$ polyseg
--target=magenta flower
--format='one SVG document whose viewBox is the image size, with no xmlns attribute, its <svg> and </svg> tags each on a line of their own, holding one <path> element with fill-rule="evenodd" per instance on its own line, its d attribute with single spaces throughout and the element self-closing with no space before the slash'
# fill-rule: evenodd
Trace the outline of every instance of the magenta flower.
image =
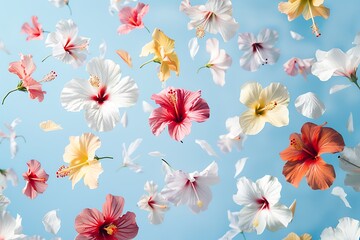
<svg viewBox="0 0 360 240">
<path fill-rule="evenodd" d="M 99 210 L 86 208 L 76 217 L 75 222 L 75 228 L 78 233 L 76 240 L 124 240 L 131 239 L 135 238 L 138 232 L 138 227 L 135 220 L 136 215 L 132 212 L 128 212 L 121 216 L 123 210 L 124 202 L 124 198 L 120 196 L 114 196 L 109 193 L 106 197 L 106 201 L 103 206 L 103 210 L 102 214 Z"/>
<path fill-rule="evenodd" d="M 179 89 L 168 87 L 160 92 L 159 94 L 153 94 L 151 98 L 161 107 L 153 110 L 149 118 L 149 124 L 154 135 L 158 136 L 168 124 L 168 130 L 171 137 L 177 141 L 181 141 L 185 136 L 190 134 L 192 125 L 191 121 L 202 122 L 206 121 L 210 115 L 210 110 L 206 101 L 201 98 L 201 91 L 192 92 L 184 89 Z"/>
<path fill-rule="evenodd" d="M 38 193 L 43 193 L 46 189 L 48 185 L 46 182 L 47 182 L 49 176 L 45 171 L 45 170 L 41 168 L 41 163 L 36 160 L 31 160 L 27 162 L 28 168 L 27 172 L 23 173 L 23 177 L 26 182 L 26 185 L 23 190 L 23 193 L 30 198 L 32 199 L 36 198 Z"/>
<path fill-rule="evenodd" d="M 144 23 L 143 25 L 142 19 L 147 13 L 149 9 L 149 5 L 142 3 L 138 3 L 135 8 L 127 7 L 123 7 L 119 12 L 119 16 L 121 24 L 122 23 L 117 30 L 119 34 L 126 34 L 136 28 L 144 28 Z"/>
<path fill-rule="evenodd" d="M 28 35 L 28 36 L 26 39 L 27 41 L 32 40 L 42 40 L 43 38 L 43 31 L 42 26 L 38 21 L 38 17 L 36 16 L 32 16 L 32 23 L 34 27 L 31 27 L 29 23 L 25 23 L 22 25 L 21 32 L 22 32 Z"/>
</svg>

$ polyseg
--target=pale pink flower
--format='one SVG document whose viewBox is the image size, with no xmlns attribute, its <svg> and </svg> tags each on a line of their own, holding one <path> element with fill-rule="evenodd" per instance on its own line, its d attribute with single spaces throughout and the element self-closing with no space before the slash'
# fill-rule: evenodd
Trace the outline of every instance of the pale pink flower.
<svg viewBox="0 0 360 240">
<path fill-rule="evenodd" d="M 239 25 L 235 20 L 232 15 L 232 5 L 231 0 L 210 0 L 204 5 L 199 5 L 191 6 L 190 0 L 183 0 L 180 7 L 180 11 L 184 12 L 191 20 L 188 24 L 188 30 L 196 29 L 196 35 L 200 38 L 204 36 L 205 32 L 208 32 L 212 34 L 216 34 L 219 32 L 224 40 L 224 41 L 228 41 L 234 36 L 236 32 L 239 27 Z"/>
<path fill-rule="evenodd" d="M 149 124 L 154 135 L 158 136 L 167 125 L 170 137 L 177 141 L 181 141 L 185 136 L 190 134 L 191 130 L 191 121 L 204 122 L 210 117 L 210 110 L 208 105 L 205 100 L 201 98 L 201 91 L 192 92 L 184 89 L 179 89 L 168 87 L 157 94 L 153 94 L 151 98 L 161 107 L 153 110 L 149 118 Z"/>
<path fill-rule="evenodd" d="M 240 59 L 240 66 L 244 69 L 252 72 L 258 70 L 261 65 L 269 64 L 271 65 L 276 63 L 280 55 L 280 50 L 273 47 L 278 39 L 278 33 L 274 30 L 264 29 L 256 37 L 251 33 L 240 33 L 238 39 L 239 49 L 245 52 Z"/>
<path fill-rule="evenodd" d="M 212 162 L 209 166 L 202 171 L 200 173 L 196 171 L 191 173 L 187 173 L 180 170 L 174 171 L 170 171 L 166 174 L 165 179 L 166 186 L 164 188 L 161 193 L 165 199 L 172 203 L 176 206 L 184 204 L 189 206 L 193 212 L 198 213 L 207 209 L 210 202 L 212 198 L 212 194 L 209 186 L 215 184 L 219 182 L 218 171 L 218 166 L 216 162 Z"/>
<path fill-rule="evenodd" d="M 206 49 L 209 54 L 210 52 L 210 59 L 208 63 L 204 66 L 202 68 L 207 67 L 205 68 L 210 68 L 214 83 L 221 86 L 224 86 L 225 82 L 225 73 L 227 69 L 231 66 L 232 62 L 232 58 L 226 53 L 224 49 L 219 49 L 219 42 L 217 39 L 213 38 L 212 39 L 208 39 L 206 43 Z"/>
<path fill-rule="evenodd" d="M 35 39 L 42 40 L 43 38 L 43 31 L 42 26 L 38 21 L 38 17 L 36 16 L 32 16 L 32 23 L 34 27 L 31 27 L 29 23 L 24 23 L 22 26 L 21 31 L 26 34 L 28 35 L 26 39 L 27 41 L 32 40 L 37 40 Z"/>
<path fill-rule="evenodd" d="M 78 233 L 75 240 L 129 240 L 135 238 L 138 232 L 138 227 L 135 219 L 136 215 L 132 212 L 128 212 L 122 215 L 124 204 L 124 198 L 120 196 L 114 196 L 109 193 L 106 197 L 106 201 L 103 206 L 102 212 L 96 209 L 92 209 L 86 208 L 76 217 L 75 222 L 75 228 Z"/>
<path fill-rule="evenodd" d="M 304 79 L 306 79 L 308 74 L 312 73 L 311 72 L 311 68 L 312 64 L 316 61 L 312 58 L 308 59 L 302 59 L 294 57 L 290 59 L 282 66 L 284 67 L 284 71 L 290 76 L 295 76 L 299 74 L 303 75 Z"/>
<path fill-rule="evenodd" d="M 85 117 L 89 127 L 97 131 L 109 131 L 113 129 L 120 120 L 119 108 L 129 107 L 135 105 L 138 97 L 138 87 L 134 80 L 128 76 L 121 79 L 121 71 L 119 65 L 108 59 L 92 58 L 87 65 L 87 71 L 89 72 L 90 76 L 88 80 L 80 79 L 74 79 L 67 83 L 61 93 L 61 104 L 67 111 L 76 112 L 83 110 L 85 110 Z"/>
<path fill-rule="evenodd" d="M 26 182 L 26 185 L 23 190 L 23 193 L 30 198 L 33 199 L 37 197 L 38 193 L 43 193 L 46 189 L 48 185 L 47 183 L 46 183 L 49 177 L 49 176 L 45 171 L 45 170 L 41 168 L 41 163 L 36 160 L 31 160 L 27 162 L 28 168 L 27 172 L 23 173 L 23 177 Z"/>
<path fill-rule="evenodd" d="M 128 6 L 124 7 L 119 11 L 119 16 L 121 24 L 122 23 L 117 30 L 119 34 L 126 34 L 135 29 L 136 28 L 144 28 L 144 24 L 142 20 L 142 18 L 146 15 L 149 10 L 149 5 L 147 4 L 142 3 L 138 3 L 135 8 L 132 8 Z"/>
<path fill-rule="evenodd" d="M 50 47 L 53 48 L 52 52 L 52 56 L 58 59 L 67 64 L 71 64 L 76 67 L 82 65 L 85 61 L 90 39 L 88 38 L 78 36 L 78 29 L 76 25 L 70 18 L 69 20 L 63 20 L 59 21 L 56 25 L 56 32 L 53 32 L 48 35 L 46 41 L 45 40 L 46 47 Z"/>
<path fill-rule="evenodd" d="M 31 76 L 36 69 L 36 65 L 34 63 L 32 59 L 32 55 L 26 55 L 20 54 L 21 60 L 17 62 L 13 62 L 9 64 L 9 69 L 8 67 L 9 72 L 13 73 L 17 75 L 21 81 L 19 83 L 16 88 L 7 93 L 7 94 L 3 99 L 2 104 L 3 104 L 8 95 L 13 92 L 18 91 L 24 92 L 28 92 L 31 99 L 35 99 L 37 98 L 39 102 L 43 102 L 45 91 L 42 91 L 42 87 L 41 82 L 48 82 L 53 80 L 57 77 L 56 72 L 52 71 L 48 74 L 39 82 L 35 80 Z"/>
<path fill-rule="evenodd" d="M 49 2 L 53 4 L 55 7 L 60 8 L 66 6 L 68 7 L 70 14 L 71 15 L 72 15 L 72 11 L 69 3 L 69 0 L 49 0 Z"/>
<path fill-rule="evenodd" d="M 148 192 L 148 195 L 143 195 L 140 199 L 137 204 L 140 209 L 150 212 L 148 216 L 149 221 L 153 224 L 159 224 L 163 222 L 165 212 L 169 210 L 168 203 L 161 194 L 157 190 L 158 186 L 152 181 L 147 181 L 144 186 L 144 190 Z"/>
</svg>

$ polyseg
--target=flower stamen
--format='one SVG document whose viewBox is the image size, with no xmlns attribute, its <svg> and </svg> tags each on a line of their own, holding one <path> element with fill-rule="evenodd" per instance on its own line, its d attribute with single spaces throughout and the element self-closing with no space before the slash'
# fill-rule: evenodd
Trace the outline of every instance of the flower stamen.
<svg viewBox="0 0 360 240">
<path fill-rule="evenodd" d="M 57 75 L 55 71 L 50 71 L 50 73 L 46 74 L 40 82 L 39 80 L 40 84 L 42 82 L 49 82 L 53 80 L 57 77 Z"/>
<path fill-rule="evenodd" d="M 96 88 L 99 88 L 100 84 L 100 80 L 99 77 L 92 75 L 91 75 L 89 79 L 89 81 L 92 86 Z"/>
<path fill-rule="evenodd" d="M 104 229 L 107 233 L 108 235 L 112 235 L 117 232 L 117 226 L 113 225 L 115 224 L 111 224 L 106 227 L 104 227 Z"/>
<path fill-rule="evenodd" d="M 255 51 L 258 55 L 261 61 L 262 66 L 263 65 L 268 64 L 268 59 L 263 57 L 262 54 L 261 54 L 259 49 L 262 49 L 263 47 L 262 48 L 261 43 L 253 43 L 252 46 L 252 50 L 255 54 Z"/>
<path fill-rule="evenodd" d="M 68 176 L 72 170 L 88 164 L 88 161 L 84 161 L 86 162 L 83 162 L 79 164 L 72 166 L 67 167 L 63 165 L 60 167 L 56 173 L 56 177 L 58 178 L 62 178 Z"/>
<path fill-rule="evenodd" d="M 169 101 L 173 106 L 176 114 L 176 116 L 180 116 L 179 115 L 177 107 L 177 95 L 175 90 L 171 89 L 168 91 L 168 95 Z"/>
<path fill-rule="evenodd" d="M 310 3 L 308 3 L 309 12 L 311 17 L 312 23 L 311 29 L 312 29 L 313 34 L 317 37 L 321 36 L 320 30 L 319 29 L 314 20 L 314 18 L 311 7 Z"/>
<path fill-rule="evenodd" d="M 202 209 L 203 203 L 200 199 L 197 192 L 194 182 L 193 183 L 190 179 L 189 182 L 194 191 L 195 195 L 197 199 L 197 205 L 200 209 L 201 207 Z"/>
<path fill-rule="evenodd" d="M 277 102 L 275 101 L 271 101 L 271 102 L 267 104 L 263 107 L 259 109 L 256 110 L 256 114 L 258 115 L 262 115 L 263 114 L 267 111 L 270 111 L 276 108 L 277 104 Z"/>
</svg>

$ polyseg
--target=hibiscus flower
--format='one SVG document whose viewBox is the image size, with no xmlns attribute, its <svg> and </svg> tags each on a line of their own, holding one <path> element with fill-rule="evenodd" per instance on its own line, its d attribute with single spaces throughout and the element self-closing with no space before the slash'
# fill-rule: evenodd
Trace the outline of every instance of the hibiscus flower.
<svg viewBox="0 0 360 240">
<path fill-rule="evenodd" d="M 259 83 L 255 82 L 253 83 L 248 83 L 242 87 L 240 95 L 240 102 L 247 106 L 249 109 L 242 114 L 239 119 L 239 122 L 244 134 L 253 135 L 257 134 L 264 128 L 266 121 L 277 127 L 287 126 L 289 122 L 289 112 L 287 107 L 290 100 L 288 91 L 287 91 L 286 87 L 279 83 L 272 83 L 267 87 L 263 89 Z"/>
<path fill-rule="evenodd" d="M 117 30 L 119 34 L 126 34 L 135 29 L 136 28 L 145 28 L 142 18 L 146 15 L 149 10 L 149 5 L 147 4 L 142 3 L 138 3 L 135 8 L 127 7 L 123 7 L 119 12 L 119 16 L 121 24 L 122 23 Z"/>
<path fill-rule="evenodd" d="M 240 66 L 244 69 L 253 72 L 258 70 L 261 65 L 267 64 L 271 65 L 276 63 L 280 55 L 280 50 L 273 47 L 278 39 L 278 33 L 274 30 L 264 29 L 256 37 L 251 33 L 243 33 L 239 34 L 238 41 L 239 49 L 245 51 L 243 55 L 240 59 Z"/>
<path fill-rule="evenodd" d="M 32 59 L 32 55 L 26 55 L 20 54 L 21 60 L 17 62 L 13 62 L 9 64 L 9 72 L 15 74 L 19 77 L 20 81 L 15 89 L 8 92 L 2 100 L 2 104 L 4 104 L 5 100 L 12 92 L 19 91 L 24 92 L 28 92 L 31 99 L 35 99 L 37 98 L 39 102 L 43 102 L 45 91 L 42 91 L 42 87 L 41 82 L 48 82 L 53 80 L 57 77 L 56 72 L 52 71 L 48 74 L 40 81 L 38 82 L 32 78 L 31 74 L 32 75 L 36 69 L 36 65 L 34 63 Z"/>
<path fill-rule="evenodd" d="M 66 167 L 67 166 L 62 165 L 56 173 L 57 177 L 64 177 L 69 176 L 69 179 L 72 180 L 72 188 L 74 188 L 75 184 L 84 178 L 84 184 L 90 188 L 90 189 L 94 189 L 98 187 L 98 179 L 99 175 L 104 171 L 99 160 L 106 158 L 112 159 L 112 157 L 99 157 L 95 155 L 95 152 L 101 145 L 100 139 L 96 136 L 90 133 L 86 133 L 79 136 L 73 136 L 69 137 L 70 143 L 66 148 L 63 157 L 64 161 L 70 165 Z"/>
<path fill-rule="evenodd" d="M 33 199 L 37 197 L 38 193 L 43 193 L 46 189 L 48 185 L 46 182 L 47 182 L 49 176 L 45 171 L 45 170 L 41 168 L 41 163 L 36 160 L 31 160 L 27 162 L 28 168 L 27 173 L 26 171 L 23 175 L 24 180 L 26 181 L 26 185 L 23 190 L 23 193 L 30 198 Z"/>
<path fill-rule="evenodd" d="M 42 26 L 38 21 L 38 17 L 36 16 L 32 16 L 32 23 L 34 27 L 31 27 L 29 23 L 24 23 L 22 26 L 21 31 L 24 33 L 28 35 L 28 36 L 26 39 L 27 41 L 32 40 L 39 40 L 43 39 L 43 32 Z"/>
<path fill-rule="evenodd" d="M 188 30 L 196 29 L 196 34 L 198 38 L 202 38 L 207 31 L 212 34 L 216 34 L 219 32 L 223 39 L 226 41 L 230 40 L 235 34 L 238 28 L 239 28 L 239 24 L 235 20 L 232 15 L 232 5 L 231 0 L 210 0 L 204 5 L 199 5 L 191 6 L 190 0 L 183 0 L 180 7 L 180 11 L 184 12 L 191 20 L 188 24 Z"/>
<path fill-rule="evenodd" d="M 49 0 L 49 2 L 53 4 L 55 7 L 60 8 L 66 6 L 68 7 L 70 14 L 71 15 L 72 15 L 72 11 L 69 3 L 69 0 Z"/>
<path fill-rule="evenodd" d="M 308 122 L 301 127 L 301 134 L 293 133 L 290 136 L 290 143 L 289 147 L 280 153 L 280 157 L 285 161 L 287 161 L 283 169 L 283 174 L 288 182 L 297 187 L 304 176 L 306 175 L 308 185 L 314 190 L 318 189 L 325 190 L 331 186 L 335 178 L 335 172 L 333 166 L 327 163 L 322 159 L 321 154 L 326 153 L 334 153 L 341 152 L 344 148 L 344 140 L 340 133 L 333 129 L 328 127 L 324 127 L 324 125 L 318 125 Z"/>
<path fill-rule="evenodd" d="M 191 121 L 204 122 L 210 117 L 210 110 L 208 105 L 205 100 L 201 98 L 201 91 L 192 92 L 184 89 L 179 89 L 168 87 L 157 94 L 153 94 L 151 98 L 157 103 L 160 107 L 152 111 L 149 118 L 149 124 L 154 135 L 158 136 L 167 125 L 170 137 L 177 141 L 181 141 L 185 136 L 190 134 L 192 125 Z"/>
<path fill-rule="evenodd" d="M 119 65 L 111 60 L 106 60 L 99 58 L 93 58 L 87 65 L 87 71 L 89 72 L 90 76 L 89 80 L 74 79 L 67 83 L 61 93 L 61 101 L 62 105 L 67 111 L 76 112 L 80 111 L 84 108 L 85 112 L 85 118 L 89 127 L 97 131 L 109 131 L 113 129 L 120 120 L 119 108 L 123 108 L 132 106 L 136 103 L 138 96 L 138 87 L 134 80 L 127 76 L 127 77 L 121 79 L 121 73 Z"/>
<path fill-rule="evenodd" d="M 347 217 L 346 217 L 339 219 L 339 222 L 336 228 L 329 227 L 323 230 L 323 231 L 320 236 L 321 240 L 358 240 L 360 237 L 360 223 L 358 220 Z"/>
<path fill-rule="evenodd" d="M 206 42 L 206 49 L 209 54 L 210 52 L 210 59 L 208 63 L 204 66 L 200 68 L 199 67 L 198 73 L 201 68 L 210 68 L 214 83 L 221 86 L 224 86 L 225 82 L 225 73 L 227 69 L 231 66 L 232 62 L 232 58 L 226 53 L 224 49 L 219 49 L 219 42 L 217 39 L 213 38 L 212 39 L 208 39 Z"/>
<path fill-rule="evenodd" d="M 52 56 L 58 59 L 67 64 L 71 64 L 75 67 L 78 67 L 84 63 L 86 58 L 86 55 L 89 44 L 90 39 L 88 38 L 78 36 L 78 29 L 76 25 L 70 18 L 69 20 L 63 20 L 59 21 L 56 25 L 56 31 L 49 34 L 45 42 L 46 47 L 50 47 L 53 48 L 52 52 Z"/>
<path fill-rule="evenodd" d="M 22 219 L 18 214 L 15 220 L 9 213 L 5 211 L 1 211 L 0 214 L 0 239 L 8 240 L 15 239 L 24 239 L 26 235 L 22 234 L 22 227 L 21 225 Z"/>
<path fill-rule="evenodd" d="M 23 136 L 19 135 L 16 134 L 15 129 L 15 128 L 21 121 L 18 117 L 11 122 L 11 124 L 5 124 L 5 125 L 9 131 L 9 134 L 5 134 L 5 133 L 0 131 L 0 138 L 2 138 L 0 141 L 1 144 L 3 139 L 8 139 L 10 142 L 10 150 L 12 160 L 16 155 L 18 151 L 18 146 L 16 140 L 16 138 L 21 137 L 25 140 L 25 139 Z"/>
<path fill-rule="evenodd" d="M 312 236 L 306 233 L 300 236 L 299 236 L 296 234 L 292 232 L 293 233 L 288 234 L 283 240 L 312 240 Z"/>
<path fill-rule="evenodd" d="M 286 206 L 279 203 L 282 186 L 276 177 L 267 175 L 262 178 L 257 180 L 255 183 L 245 177 L 240 178 L 237 183 L 238 192 L 233 197 L 234 202 L 244 206 L 237 215 L 238 219 L 239 229 L 243 231 L 252 231 L 256 230 L 258 234 L 262 234 L 266 227 L 271 231 L 276 231 L 281 228 L 285 227 L 289 224 L 293 217 L 291 210 Z"/>
<path fill-rule="evenodd" d="M 345 53 L 341 50 L 337 48 L 334 48 L 327 52 L 319 50 L 316 51 L 316 55 L 317 61 L 313 65 L 311 69 L 312 74 L 318 77 L 321 81 L 325 81 L 329 80 L 333 76 L 340 76 L 348 78 L 350 82 L 353 82 L 360 90 L 360 87 L 357 82 L 358 78 L 356 74 L 358 67 L 360 63 L 360 57 L 353 48 L 349 50 Z"/>
<path fill-rule="evenodd" d="M 160 67 L 158 75 L 159 79 L 163 82 L 167 80 L 170 76 L 170 71 L 175 71 L 178 77 L 180 69 L 180 64 L 176 53 L 174 49 L 175 45 L 175 41 L 164 34 L 161 30 L 156 28 L 152 35 L 153 40 L 145 45 L 142 49 L 140 57 L 148 56 L 150 54 L 154 54 L 154 58 L 140 66 L 140 68 L 147 64 L 151 62 L 159 63 Z"/>
<path fill-rule="evenodd" d="M 330 10 L 323 5 L 324 0 L 288 0 L 288 2 L 283 2 L 279 3 L 278 8 L 280 12 L 285 14 L 288 15 L 288 20 L 291 21 L 293 20 L 302 14 L 305 20 L 309 20 L 311 18 L 312 22 L 312 26 L 311 27 L 314 34 L 318 37 L 321 35 L 313 17 L 320 16 L 326 19 L 328 18 L 330 14 Z"/>
<path fill-rule="evenodd" d="M 231 152 L 233 147 L 235 147 L 239 150 L 241 150 L 243 146 L 243 144 L 247 137 L 243 132 L 242 128 L 240 127 L 239 120 L 239 116 L 235 116 L 227 119 L 225 123 L 228 133 L 224 135 L 220 135 L 219 137 L 218 144 L 217 144 L 221 151 L 225 153 Z"/>
<path fill-rule="evenodd" d="M 165 179 L 166 186 L 164 188 L 161 193 L 165 199 L 172 203 L 176 206 L 183 204 L 188 205 L 193 212 L 198 213 L 207 209 L 210 202 L 212 198 L 212 194 L 209 186 L 215 184 L 219 182 L 218 171 L 218 166 L 216 162 L 212 162 L 211 164 L 202 171 L 200 173 L 196 171 L 191 173 L 187 173 L 180 170 L 167 172 Z"/>
<path fill-rule="evenodd" d="M 316 61 L 313 58 L 309 59 L 302 59 L 294 57 L 290 59 L 282 66 L 284 67 L 284 71 L 290 76 L 295 76 L 298 74 L 304 75 L 303 76 L 305 80 L 307 76 L 310 72 L 311 74 L 311 68 L 312 64 Z"/>
<path fill-rule="evenodd" d="M 75 228 L 78 233 L 80 233 L 76 236 L 76 240 L 81 240 L 85 239 L 90 240 L 129 240 L 135 238 L 138 232 L 138 227 L 135 219 L 136 215 L 132 212 L 128 212 L 122 215 L 124 204 L 124 198 L 120 196 L 114 196 L 109 193 L 106 197 L 106 200 L 103 206 L 102 212 L 96 209 L 92 209 L 86 208 L 76 217 L 75 222 Z"/>
<path fill-rule="evenodd" d="M 144 190 L 149 193 L 147 194 L 149 195 L 143 195 L 140 199 L 137 204 L 140 209 L 145 210 L 150 212 L 148 216 L 149 221 L 153 224 L 159 224 L 163 222 L 165 212 L 169 210 L 168 203 L 161 194 L 157 192 L 157 190 L 158 186 L 152 181 L 148 181 L 145 183 Z"/>
</svg>

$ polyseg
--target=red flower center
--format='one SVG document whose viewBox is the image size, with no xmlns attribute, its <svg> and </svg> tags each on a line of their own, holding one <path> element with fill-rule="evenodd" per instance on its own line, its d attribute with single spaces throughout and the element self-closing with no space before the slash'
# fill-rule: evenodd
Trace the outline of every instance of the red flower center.
<svg viewBox="0 0 360 240">
<path fill-rule="evenodd" d="M 101 228 L 100 230 L 102 235 L 107 236 L 111 236 L 115 234 L 118 230 L 117 226 L 111 223 L 112 224 L 104 224 Z"/>
<path fill-rule="evenodd" d="M 102 87 L 100 88 L 99 89 L 98 94 L 91 97 L 91 99 L 95 101 L 100 105 L 101 105 L 106 101 L 109 99 L 109 94 L 106 93 L 106 87 Z"/>
<path fill-rule="evenodd" d="M 270 208 L 269 203 L 265 197 L 260 198 L 262 199 L 257 199 L 256 202 L 262 207 L 259 209 L 268 209 Z"/>
</svg>

